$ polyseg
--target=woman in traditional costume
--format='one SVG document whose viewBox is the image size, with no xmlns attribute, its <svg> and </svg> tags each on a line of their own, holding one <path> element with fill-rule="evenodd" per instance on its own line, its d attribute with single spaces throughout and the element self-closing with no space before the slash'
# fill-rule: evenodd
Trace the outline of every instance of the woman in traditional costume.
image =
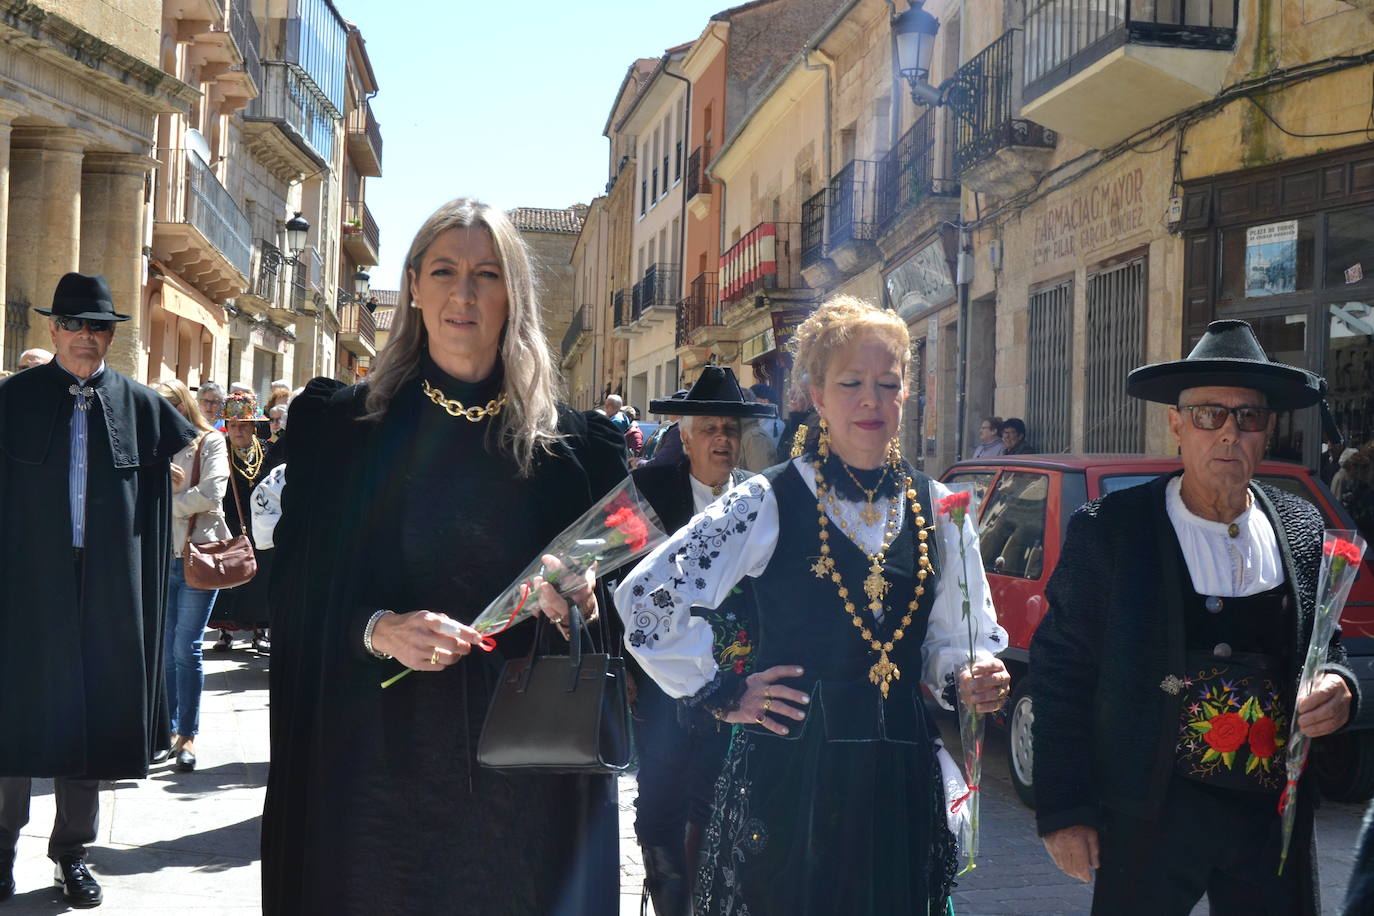
<svg viewBox="0 0 1374 916">
<path fill-rule="evenodd" d="M 291 403 L 291 452 L 274 544 L 271 766 L 263 825 L 264 910 L 269 914 L 437 913 L 596 916 L 618 909 L 618 812 L 612 776 L 510 775 L 479 768 L 474 755 L 501 662 L 527 653 L 536 627 L 528 621 L 499 634 L 495 652 L 471 651 L 480 638 L 468 625 L 558 534 L 628 474 L 623 435 L 606 418 L 579 413 L 556 401 L 557 379 L 543 330 L 526 246 L 504 213 L 471 200 L 456 200 L 440 208 L 419 230 L 406 258 L 395 330 L 366 382 L 349 388 L 317 378 Z M 385 689 L 380 684 L 407 668 L 413 672 Z"/>
<path fill-rule="evenodd" d="M 735 486 L 637 566 L 615 593 L 631 653 L 667 694 L 736 726 L 719 781 L 696 888 L 698 914 L 919 914 L 945 912 L 955 865 L 954 839 L 949 829 L 933 728 L 922 701 L 922 680 L 949 707 L 959 689 L 985 713 L 1001 707 L 1010 678 L 996 654 L 1007 639 L 993 612 L 971 522 L 962 529 L 968 561 L 960 570 L 959 531 L 936 507 L 950 491 L 914 469 L 900 454 L 901 412 L 908 388 L 910 340 L 906 327 L 893 313 L 846 296 L 823 304 L 797 331 L 796 371 L 807 376 L 820 421 L 801 456 Z M 716 664 L 708 622 L 690 612 L 693 607 L 716 607 L 748 576 L 756 620 L 754 673 L 745 676 Z M 962 612 L 961 579 L 968 591 L 968 617 Z"/>
</svg>

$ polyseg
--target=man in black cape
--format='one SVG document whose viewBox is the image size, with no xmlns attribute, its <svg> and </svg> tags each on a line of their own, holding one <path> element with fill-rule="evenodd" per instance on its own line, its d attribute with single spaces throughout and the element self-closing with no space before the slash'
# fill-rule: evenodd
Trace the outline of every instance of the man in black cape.
<svg viewBox="0 0 1374 916">
<path fill-rule="evenodd" d="M 709 810 L 712 788 L 728 744 L 728 729 L 692 732 L 679 723 L 676 701 L 666 695 L 651 678 L 636 669 L 635 727 L 640 759 L 638 786 L 636 833 L 643 852 L 646 882 L 657 916 L 690 916 L 694 863 Z M 750 476 L 739 468 L 742 419 L 776 417 L 774 406 L 747 402 L 731 369 L 709 365 L 685 396 L 650 401 L 650 413 L 678 415 L 683 454 L 676 463 L 648 463 L 630 472 L 640 492 L 658 514 L 668 534 L 677 531 L 727 489 Z M 723 652 L 736 642 L 723 636 L 727 629 L 732 637 L 747 628 L 738 618 L 747 602 L 730 600 L 708 614 Z"/>
<path fill-rule="evenodd" d="M 1062 556 L 1046 590 L 1050 607 L 1029 650 L 1035 709 L 1033 732 L 1037 827 L 1057 865 L 1069 875 L 1095 883 L 1093 913 L 1117 916 L 1186 916 L 1205 893 L 1213 915 L 1319 914 L 1312 825 L 1316 791 L 1308 778 L 1286 787 L 1285 747 L 1293 722 L 1311 739 L 1335 732 L 1352 719 L 1359 690 L 1336 633 L 1331 640 L 1310 694 L 1297 698 L 1298 679 L 1312 634 L 1324 523 L 1318 510 L 1304 499 L 1252 479 L 1280 411 L 1313 405 L 1321 398 L 1322 381 L 1305 370 L 1271 362 L 1246 322 L 1214 321 L 1187 359 L 1137 368 L 1127 379 L 1130 395 L 1170 405 L 1170 431 L 1179 443 L 1184 471 L 1095 499 L 1072 515 Z M 1285 800 L 1298 806 L 1285 868 L 1279 873 L 1282 836 L 1279 808 Z"/>
<path fill-rule="evenodd" d="M 117 323 L 129 317 L 115 313 L 106 278 L 69 273 L 59 281 L 51 309 L 35 309 L 50 319 L 56 359 L 0 381 L 0 553 L 6 560 L 0 583 L 0 859 L 0 901 L 14 892 L 13 864 L 19 832 L 28 820 L 31 777 L 53 777 L 58 811 L 47 854 L 57 863 L 56 880 L 70 906 L 99 906 L 102 890 L 85 865 L 86 845 L 97 837 L 98 780 L 144 777 L 155 742 L 165 746 L 167 724 L 156 711 L 162 686 L 161 635 L 170 555 L 170 457 L 195 438 L 195 429 L 161 396 L 103 364 Z"/>
</svg>

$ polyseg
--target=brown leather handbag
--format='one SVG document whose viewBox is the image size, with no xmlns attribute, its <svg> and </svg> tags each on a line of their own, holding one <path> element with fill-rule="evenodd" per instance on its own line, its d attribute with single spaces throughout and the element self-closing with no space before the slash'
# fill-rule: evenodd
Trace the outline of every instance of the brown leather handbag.
<svg viewBox="0 0 1374 916">
<path fill-rule="evenodd" d="M 243 513 L 232 466 L 228 476 L 240 517 L 241 533 L 236 537 L 198 544 L 190 540 L 191 529 L 194 525 L 194 516 L 190 519 L 183 554 L 183 573 L 187 586 L 205 590 L 227 589 L 244 584 L 253 578 L 257 570 L 255 553 L 247 533 L 248 519 Z M 200 475 L 201 456 L 204 440 L 203 435 L 196 451 L 190 488 L 196 486 Z"/>
</svg>

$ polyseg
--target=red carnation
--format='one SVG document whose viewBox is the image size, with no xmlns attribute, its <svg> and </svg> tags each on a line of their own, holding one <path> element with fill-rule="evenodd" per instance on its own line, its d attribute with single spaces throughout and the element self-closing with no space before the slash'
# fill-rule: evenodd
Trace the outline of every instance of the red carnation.
<svg viewBox="0 0 1374 916">
<path fill-rule="evenodd" d="M 1217 715 L 1208 721 L 1212 728 L 1202 736 L 1209 746 L 1220 753 L 1234 752 L 1246 743 L 1250 726 L 1239 714 L 1228 712 Z"/>
<path fill-rule="evenodd" d="M 956 492 L 942 498 L 938 502 L 938 509 L 940 513 L 950 515 L 956 510 L 966 511 L 970 502 L 970 493 L 964 491 L 962 492 Z"/>
<path fill-rule="evenodd" d="M 1335 539 L 1324 544 L 1324 553 L 1335 558 L 1343 559 L 1350 564 L 1358 564 L 1361 559 L 1361 550 L 1354 542 L 1341 539 Z"/>
<path fill-rule="evenodd" d="M 1276 753 L 1277 748 L 1276 741 L 1277 727 L 1275 721 L 1271 717 L 1261 716 L 1250 726 L 1249 741 L 1252 755 L 1262 759 L 1268 759 Z"/>
</svg>

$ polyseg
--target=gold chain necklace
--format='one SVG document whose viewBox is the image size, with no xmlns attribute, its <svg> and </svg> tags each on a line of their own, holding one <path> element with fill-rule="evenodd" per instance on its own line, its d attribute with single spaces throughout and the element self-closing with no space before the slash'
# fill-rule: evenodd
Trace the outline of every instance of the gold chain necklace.
<svg viewBox="0 0 1374 916">
<path fill-rule="evenodd" d="M 866 502 L 864 508 L 860 510 L 860 515 L 866 525 L 873 526 L 880 520 L 880 514 L 875 505 L 876 494 L 890 470 L 890 465 L 884 464 L 882 471 L 877 483 L 872 489 L 865 488 L 844 461 L 840 459 L 839 463 L 854 484 L 866 496 Z"/>
<path fill-rule="evenodd" d="M 422 380 L 423 391 L 432 402 L 442 408 L 452 417 L 461 417 L 471 422 L 478 422 L 488 417 L 497 417 L 507 402 L 507 395 L 503 392 L 484 406 L 467 407 L 462 402 L 455 399 L 447 399 L 442 391 L 434 387 L 426 380 Z"/>
<path fill-rule="evenodd" d="M 233 451 L 244 477 L 249 480 L 256 480 L 265 458 L 265 451 L 260 440 L 255 435 L 252 444 L 244 450 L 235 447 Z"/>
<path fill-rule="evenodd" d="M 845 611 L 871 650 L 879 653 L 879 658 L 870 669 L 869 681 L 879 687 L 884 700 L 888 696 L 891 682 L 900 678 L 900 669 L 887 655 L 905 635 L 906 630 L 911 624 L 920 599 L 925 593 L 924 582 L 933 571 L 928 555 L 928 532 L 910 475 L 905 475 L 903 490 L 910 505 L 918 539 L 919 555 L 915 593 L 890 640 L 884 642 L 876 638 L 858 613 L 831 555 L 828 530 L 829 520 L 825 511 L 828 493 L 819 460 L 812 464 L 816 473 L 817 505 L 819 521 L 820 556 L 812 569 L 818 579 L 828 577 L 835 583 Z M 883 610 L 883 598 L 891 586 L 882 574 L 884 555 L 895 535 L 889 530 L 879 554 L 867 555 L 870 562 L 870 570 L 863 586 L 869 598 L 868 608 L 875 612 Z M 894 499 L 899 508 L 901 499 Z"/>
</svg>

